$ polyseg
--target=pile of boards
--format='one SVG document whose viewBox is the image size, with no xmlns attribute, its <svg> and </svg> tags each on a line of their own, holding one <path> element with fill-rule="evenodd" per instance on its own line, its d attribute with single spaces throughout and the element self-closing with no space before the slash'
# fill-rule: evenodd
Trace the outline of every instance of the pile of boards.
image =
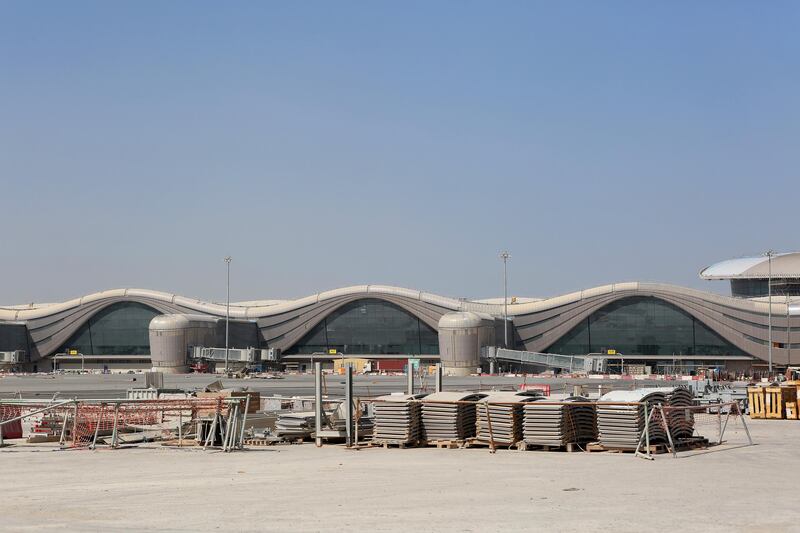
<svg viewBox="0 0 800 533">
<path fill-rule="evenodd" d="M 431 393 L 424 399 L 422 409 L 422 424 L 424 439 L 428 441 L 455 441 L 464 440 L 475 436 L 476 426 L 476 403 L 453 403 L 457 402 L 474 402 L 487 396 L 483 393 L 465 392 L 447 392 Z"/>
<path fill-rule="evenodd" d="M 479 401 L 476 407 L 477 414 L 476 419 L 476 433 L 475 440 L 480 443 L 492 443 L 504 445 L 512 445 L 520 441 L 523 435 L 523 402 L 531 402 L 543 397 L 539 391 L 525 391 L 521 392 L 507 391 L 488 391 L 483 399 Z"/>
<path fill-rule="evenodd" d="M 532 402 L 524 406 L 524 443 L 534 445 L 560 447 L 573 443 L 583 444 L 597 440 L 597 420 L 595 408 L 587 397 L 573 396 L 560 401 L 553 401 L 546 399 L 540 402 Z"/>
<path fill-rule="evenodd" d="M 323 420 L 323 429 L 330 429 L 338 432 L 344 435 L 346 432 L 347 411 L 345 402 L 341 402 L 331 412 L 325 412 L 326 416 Z M 357 431 L 359 438 L 372 435 L 374 423 L 372 418 L 363 416 L 358 417 Z M 355 424 L 355 415 L 354 417 L 354 426 Z"/>
<path fill-rule="evenodd" d="M 315 430 L 315 415 L 314 411 L 304 411 L 302 412 L 279 412 L 275 425 L 275 435 L 289 440 L 309 438 Z"/>
<path fill-rule="evenodd" d="M 401 444 L 411 444 L 419 442 L 422 438 L 421 415 L 422 407 L 418 400 L 425 396 L 424 394 L 409 395 L 405 394 L 393 394 L 376 398 L 374 403 L 373 434 L 373 441 L 380 441 Z"/>
</svg>

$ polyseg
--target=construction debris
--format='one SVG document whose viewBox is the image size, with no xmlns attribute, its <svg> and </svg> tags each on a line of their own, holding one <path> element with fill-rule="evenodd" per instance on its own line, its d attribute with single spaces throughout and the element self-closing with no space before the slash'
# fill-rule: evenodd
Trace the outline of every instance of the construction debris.
<svg viewBox="0 0 800 533">
<path fill-rule="evenodd" d="M 312 410 L 302 412 L 284 412 L 278 413 L 278 417 L 275 426 L 275 435 L 290 440 L 303 439 L 310 438 L 315 429 L 315 414 Z"/>
</svg>

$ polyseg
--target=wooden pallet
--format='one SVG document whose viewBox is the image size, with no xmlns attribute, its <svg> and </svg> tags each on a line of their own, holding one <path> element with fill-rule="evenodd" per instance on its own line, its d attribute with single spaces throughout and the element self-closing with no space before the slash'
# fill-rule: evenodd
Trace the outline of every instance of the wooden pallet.
<svg viewBox="0 0 800 533">
<path fill-rule="evenodd" d="M 274 439 L 256 438 L 250 438 L 244 440 L 244 445 L 257 447 L 262 446 L 270 446 L 285 442 L 281 439 L 273 438 Z"/>
<path fill-rule="evenodd" d="M 681 451 L 682 450 L 701 449 L 708 448 L 710 444 L 707 438 L 701 437 L 692 437 L 685 439 L 680 439 L 675 442 L 675 446 L 677 450 Z"/>
<path fill-rule="evenodd" d="M 186 438 L 182 440 L 175 439 L 173 440 L 162 441 L 161 444 L 162 446 L 171 447 L 196 447 L 200 445 L 194 438 L 190 439 Z"/>
<path fill-rule="evenodd" d="M 765 387 L 765 417 L 768 419 L 783 419 L 786 415 L 786 404 L 791 402 L 796 401 L 796 387 L 778 386 L 774 387 Z"/>
<path fill-rule="evenodd" d="M 584 450 L 587 452 L 600 452 L 623 453 L 633 453 L 637 450 L 633 448 L 627 448 L 611 447 L 605 446 L 598 442 L 589 443 L 584 446 Z M 666 453 L 669 451 L 666 444 L 650 444 L 650 454 L 659 454 Z M 639 449 L 640 453 L 647 453 L 647 447 L 642 445 Z"/>
<path fill-rule="evenodd" d="M 539 445 L 527 443 L 523 441 L 521 441 L 516 444 L 517 450 L 524 451 L 551 451 L 572 452 L 583 451 L 582 447 L 577 443 L 567 443 L 564 445 L 559 446 L 549 445 Z"/>
<path fill-rule="evenodd" d="M 766 418 L 765 396 L 764 387 L 748 387 L 747 390 L 748 395 L 749 415 L 751 419 L 762 419 Z"/>
<path fill-rule="evenodd" d="M 425 441 L 421 444 L 428 446 L 436 446 L 437 449 L 456 449 L 464 447 L 466 441 L 462 440 L 441 440 Z"/>
<path fill-rule="evenodd" d="M 490 442 L 482 439 L 471 438 L 464 441 L 464 448 L 480 447 L 487 448 L 491 446 Z M 506 449 L 517 445 L 519 443 L 514 443 L 510 444 L 506 442 L 500 442 L 496 441 L 494 444 L 495 449 Z"/>
<path fill-rule="evenodd" d="M 381 447 L 385 449 L 392 447 L 403 449 L 407 448 L 416 447 L 419 443 L 416 441 L 406 441 L 386 439 L 380 439 L 376 440 L 370 441 L 369 446 L 374 447 Z"/>
</svg>

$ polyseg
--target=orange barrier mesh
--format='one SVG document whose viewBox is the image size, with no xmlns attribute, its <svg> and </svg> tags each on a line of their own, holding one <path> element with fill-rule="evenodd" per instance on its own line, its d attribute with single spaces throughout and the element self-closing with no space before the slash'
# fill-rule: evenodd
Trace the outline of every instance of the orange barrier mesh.
<svg viewBox="0 0 800 533">
<path fill-rule="evenodd" d="M 20 438 L 22 435 L 22 426 L 20 421 L 5 424 L 2 428 L 2 432 L 3 438 Z M 0 406 L 0 422 L 14 419 L 22 414 L 22 408 L 15 406 Z"/>
<path fill-rule="evenodd" d="M 103 403 L 76 402 L 49 408 L 46 416 L 57 419 L 56 428 L 60 434 L 62 431 L 72 447 L 81 447 L 90 445 L 94 441 L 95 435 L 106 438 L 112 434 L 115 427 L 119 434 L 129 434 L 139 432 L 147 432 L 149 438 L 156 437 L 163 439 L 177 438 L 179 434 L 187 432 L 178 430 L 178 425 L 190 430 L 199 418 L 211 416 L 216 412 L 222 413 L 228 407 L 220 398 L 185 398 L 128 402 L 124 401 Z M 48 403 L 27 403 L 23 405 L 0 405 L 0 421 L 12 419 L 19 416 L 49 407 Z M 22 435 L 12 435 L 9 426 L 14 427 L 14 423 L 4 426 L 4 434 L 9 438 L 18 437 Z M 34 419 L 45 416 L 33 414 Z"/>
</svg>

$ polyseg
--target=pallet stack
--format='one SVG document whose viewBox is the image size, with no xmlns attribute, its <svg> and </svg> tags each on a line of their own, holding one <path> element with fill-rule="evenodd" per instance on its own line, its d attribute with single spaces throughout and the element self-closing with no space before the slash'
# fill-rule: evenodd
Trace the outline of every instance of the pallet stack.
<svg viewBox="0 0 800 533">
<path fill-rule="evenodd" d="M 421 440 L 421 425 L 422 407 L 418 400 L 426 395 L 418 394 L 416 395 L 390 395 L 378 397 L 374 404 L 374 418 L 373 443 L 404 445 L 414 444 Z"/>
<path fill-rule="evenodd" d="M 630 391 L 617 390 L 603 395 L 597 408 L 597 421 L 599 441 L 604 447 L 612 449 L 632 449 L 636 448 L 645 429 L 645 420 L 644 403 L 648 403 L 648 415 L 656 404 L 667 405 L 667 399 L 664 391 L 656 389 L 637 389 Z M 650 443 L 654 444 L 666 442 L 666 434 L 660 424 L 650 424 Z M 602 402 L 639 403 L 639 405 L 602 405 Z"/>
<path fill-rule="evenodd" d="M 520 441 L 523 436 L 523 405 L 511 405 L 517 403 L 534 401 L 543 397 L 539 391 L 523 391 L 519 392 L 505 391 L 488 391 L 486 395 L 476 406 L 476 430 L 475 442 L 481 444 L 488 444 L 492 442 L 502 445 L 512 445 Z"/>
<path fill-rule="evenodd" d="M 423 400 L 422 411 L 422 422 L 424 438 L 429 442 L 446 441 L 462 441 L 475 436 L 476 424 L 476 405 L 472 403 L 454 403 L 458 402 L 474 402 L 485 397 L 485 393 L 461 392 L 441 392 L 431 394 Z"/>
<path fill-rule="evenodd" d="M 690 409 L 679 409 L 685 407 L 689 407 L 695 405 L 693 394 L 686 387 L 677 387 L 673 388 L 665 389 L 667 403 L 667 407 L 676 408 L 667 410 L 667 421 L 670 432 L 673 439 L 687 439 L 693 436 L 694 432 L 694 415 Z"/>
<path fill-rule="evenodd" d="M 576 403 L 581 404 L 591 402 L 588 398 L 576 396 L 557 402 L 533 402 L 524 406 L 524 444 L 553 447 L 560 447 L 575 443 L 583 444 L 597 440 L 597 425 L 595 407 L 591 405 L 571 405 Z"/>
<path fill-rule="evenodd" d="M 800 390 L 799 385 L 791 385 L 771 386 L 761 387 L 763 386 L 747 387 L 748 397 L 749 412 L 751 419 L 797 419 L 797 415 L 798 397 L 800 397 Z"/>
</svg>

